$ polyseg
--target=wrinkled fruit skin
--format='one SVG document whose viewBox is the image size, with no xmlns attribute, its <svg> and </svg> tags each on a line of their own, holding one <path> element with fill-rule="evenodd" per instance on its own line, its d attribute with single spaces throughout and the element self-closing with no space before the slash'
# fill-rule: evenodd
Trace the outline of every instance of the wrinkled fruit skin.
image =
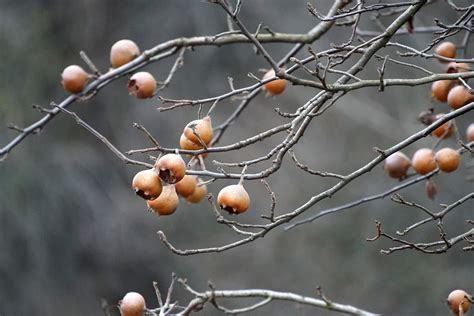
<svg viewBox="0 0 474 316">
<path fill-rule="evenodd" d="M 213 136 L 213 132 L 211 119 L 208 115 L 202 119 L 192 121 L 186 125 L 183 132 L 184 136 L 190 141 L 199 146 L 204 147 L 199 140 L 200 139 L 207 145 L 212 141 Z M 199 135 L 199 138 L 194 134 Z M 193 131 L 194 128 L 194 133 Z"/>
<path fill-rule="evenodd" d="M 419 174 L 424 175 L 429 173 L 437 168 L 437 164 L 435 160 L 435 156 L 433 151 L 430 149 L 426 148 L 422 148 L 415 152 L 415 153 L 412 159 L 412 165 L 413 167 Z"/>
<path fill-rule="evenodd" d="M 186 171 L 186 165 L 183 159 L 179 155 L 175 154 L 166 154 L 156 161 L 154 167 L 160 178 L 164 181 L 170 184 L 174 184 L 180 181 L 184 178 Z"/>
<path fill-rule="evenodd" d="M 200 185 L 202 182 L 202 180 L 196 177 L 196 186 L 194 192 L 190 195 L 186 197 L 186 200 L 191 203 L 198 203 L 202 201 L 207 195 L 208 193 L 207 186 L 205 185 Z"/>
<path fill-rule="evenodd" d="M 269 94 L 274 95 L 278 95 L 284 92 L 284 91 L 286 87 L 286 80 L 282 79 L 278 79 L 269 82 L 264 85 L 263 89 L 267 91 Z M 265 80 L 271 78 L 275 76 L 275 74 L 274 69 L 270 70 L 263 76 L 263 80 Z"/>
<path fill-rule="evenodd" d="M 469 301 L 468 296 L 470 299 L 470 295 L 463 290 L 457 289 L 458 290 L 453 290 L 448 296 L 447 301 L 448 305 L 454 314 L 455 315 L 460 315 L 459 310 L 460 312 L 460 306 L 462 309 L 464 314 L 465 313 L 469 310 L 471 304 Z"/>
<path fill-rule="evenodd" d="M 456 46 L 451 42 L 444 42 L 440 44 L 435 48 L 435 53 L 438 55 L 448 58 L 455 58 L 456 56 Z"/>
<path fill-rule="evenodd" d="M 455 130 L 452 121 L 448 121 L 434 130 L 432 131 L 431 135 L 440 138 L 447 138 L 453 135 Z M 437 120 L 445 115 L 442 113 L 435 116 L 435 120 Z"/>
<path fill-rule="evenodd" d="M 157 85 L 155 78 L 151 74 L 147 72 L 137 72 L 131 77 L 129 81 L 128 86 L 129 93 L 135 96 L 140 99 L 144 99 L 153 97 L 156 89 Z"/>
<path fill-rule="evenodd" d="M 462 107 L 472 101 L 474 101 L 474 95 L 471 95 L 468 89 L 462 85 L 458 85 L 458 86 L 453 87 L 448 94 L 447 102 L 453 109 L 457 109 Z"/>
<path fill-rule="evenodd" d="M 62 82 L 63 87 L 67 92 L 74 93 L 78 93 L 82 91 L 85 87 L 89 78 L 89 74 L 81 67 L 76 65 L 70 65 L 64 69 L 61 76 L 62 78 L 61 84 Z"/>
<path fill-rule="evenodd" d="M 461 159 L 460 156 L 459 152 L 451 148 L 443 148 L 438 151 L 435 155 L 435 159 L 440 169 L 441 170 L 448 173 L 457 170 L 460 164 Z"/>
<path fill-rule="evenodd" d="M 454 81 L 450 80 L 440 80 L 432 83 L 431 90 L 432 96 L 436 99 L 441 102 L 446 102 L 448 98 L 449 91 L 450 91 L 454 84 Z"/>
<path fill-rule="evenodd" d="M 406 155 L 401 152 L 396 152 L 385 159 L 384 169 L 388 172 L 390 177 L 398 179 L 403 179 L 407 177 L 407 172 L 411 165 L 410 159 Z"/>
<path fill-rule="evenodd" d="M 163 187 L 163 191 L 157 199 L 147 201 L 149 208 L 154 212 L 160 215 L 164 216 L 173 214 L 177 208 L 179 203 L 179 199 L 177 194 L 173 185 L 170 185 Z"/>
<path fill-rule="evenodd" d="M 127 39 L 117 41 L 111 48 L 110 55 L 110 63 L 113 68 L 117 68 L 131 61 L 137 57 L 141 53 L 136 43 L 132 41 Z"/>
<path fill-rule="evenodd" d="M 197 182 L 197 177 L 192 175 L 185 175 L 184 178 L 175 184 L 175 187 L 177 194 L 185 198 L 193 194 L 196 188 Z"/>
<path fill-rule="evenodd" d="M 147 170 L 143 170 L 137 173 L 134 177 L 132 181 L 132 187 L 135 191 L 137 195 L 145 199 L 146 200 L 150 200 L 155 199 L 161 194 L 162 190 L 162 185 L 159 177 L 157 173 L 152 169 Z"/>
<path fill-rule="evenodd" d="M 467 127 L 466 132 L 466 138 L 468 142 L 470 142 L 474 141 L 474 123 L 472 123 Z"/>
<path fill-rule="evenodd" d="M 120 303 L 120 310 L 121 316 L 142 316 L 144 312 L 145 308 L 145 301 L 143 297 L 143 296 L 138 293 L 134 292 L 130 292 L 125 295 Z"/>
<path fill-rule="evenodd" d="M 231 214 L 239 214 L 245 212 L 249 208 L 250 202 L 250 198 L 247 192 L 242 185 L 238 184 L 236 185 L 230 185 L 224 188 L 219 192 L 217 200 L 220 207 L 225 210 Z"/>
</svg>

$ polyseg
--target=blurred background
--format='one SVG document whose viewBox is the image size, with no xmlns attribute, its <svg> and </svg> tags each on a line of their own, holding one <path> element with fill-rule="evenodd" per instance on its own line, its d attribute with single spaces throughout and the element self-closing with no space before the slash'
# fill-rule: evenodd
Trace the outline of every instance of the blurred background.
<svg viewBox="0 0 474 316">
<path fill-rule="evenodd" d="M 149 307 L 157 307 L 152 282 L 157 281 L 164 292 L 174 271 L 197 290 L 206 290 L 209 279 L 219 289 L 265 288 L 315 296 L 319 284 L 330 299 L 388 315 L 449 315 L 444 300 L 452 289 L 461 288 L 473 293 L 473 256 L 458 245 L 445 254 L 431 256 L 410 251 L 384 256 L 378 251 L 393 244 L 383 240 L 368 244 L 364 239 L 375 234 L 374 220 L 382 221 L 386 230 L 393 233 L 425 217 L 420 211 L 395 204 L 388 199 L 370 203 L 289 231 L 277 229 L 262 239 L 224 253 L 182 257 L 173 254 L 160 243 L 156 232 L 163 229 L 171 242 L 182 249 L 223 245 L 239 237 L 217 223 L 207 202 L 191 206 L 183 200 L 174 216 L 160 218 L 147 212 L 144 201 L 136 197 L 130 187 L 132 177 L 140 168 L 123 164 L 99 141 L 66 116 L 60 114 L 37 136 L 30 136 L 12 152 L 0 169 L 0 315 L 101 315 L 100 298 L 114 305 L 128 290 L 143 293 Z M 226 20 L 222 8 L 199 1 L 115 1 L 1 0 L 0 8 L 0 146 L 6 145 L 17 133 L 5 127 L 10 123 L 25 127 L 41 117 L 31 104 L 48 105 L 51 101 L 59 102 L 67 96 L 60 85 L 60 72 L 69 64 L 83 64 L 78 54 L 83 49 L 102 71 L 107 71 L 110 46 L 119 39 L 132 38 L 143 50 L 175 37 L 215 34 L 226 30 Z M 387 88 L 383 94 L 375 88 L 357 90 L 343 98 L 323 116 L 315 119 L 295 149 L 298 159 L 314 169 L 345 174 L 358 168 L 376 156 L 372 147 L 387 148 L 423 128 L 416 118 L 420 111 L 433 107 L 439 112 L 450 111 L 447 105 L 432 101 L 428 85 L 414 88 Z M 181 108 L 167 112 L 158 112 L 159 100 L 138 101 L 127 93 L 125 77 L 104 88 L 91 100 L 70 107 L 123 151 L 151 146 L 145 136 L 131 126 L 132 122 L 143 124 L 164 146 L 175 147 L 185 124 L 197 117 L 197 108 Z M 238 44 L 224 47 L 199 47 L 185 54 L 183 67 L 178 71 L 169 88 L 161 92 L 162 97 L 187 99 L 214 96 L 228 91 L 227 77 L 232 77 L 237 88 L 253 83 L 247 74 L 269 66 L 249 45 Z M 290 113 L 318 92 L 306 87 L 289 87 L 281 97 L 273 98 L 257 97 L 221 139 L 222 146 L 249 137 L 286 121 L 272 110 L 276 107 Z M 304 33 L 318 22 L 306 10 L 306 0 L 244 0 L 241 17 L 251 30 L 261 22 L 275 31 Z M 277 195 L 277 214 L 294 209 L 311 197 L 334 184 L 335 180 L 309 176 L 300 170 L 287 157 L 280 171 L 267 179 Z M 423 182 L 400 193 L 406 198 L 438 211 L 440 203 L 450 204 L 473 190 L 466 178 L 473 173 L 471 158 L 465 156 L 460 171 L 435 178 L 439 193 L 434 201 L 427 200 Z M 301 217 L 385 190 L 398 183 L 388 178 L 380 165 L 329 199 L 318 204 Z M 270 199 L 260 181 L 245 182 L 252 199 L 251 209 L 237 219 L 243 222 L 261 222 L 260 215 L 269 211 Z M 280 135 L 237 152 L 212 155 L 208 160 L 237 161 L 251 159 L 266 153 L 282 139 Z M 283 302 L 275 302 L 249 315 L 329 315 L 334 313 Z M 455 22 L 456 16 L 443 1 L 435 1 L 415 18 L 415 26 L 431 26 L 435 17 L 447 24 Z M 448 237 L 466 231 L 474 204 L 470 201 L 457 208 L 445 221 Z M 347 40 L 350 34 L 349 28 L 336 28 L 312 45 L 316 52 Z M 397 41 L 422 49 L 434 38 L 430 33 L 396 37 Z M 429 241 L 439 238 L 436 225 L 428 225 L 407 236 L 412 241 Z M 219 104 L 213 113 L 213 124 L 220 124 L 239 103 L 228 100 Z M 145 67 L 159 80 L 165 79 L 175 59 L 171 58 Z M 389 63 L 385 77 L 423 76 Z M 284 44 L 265 45 L 277 60 L 292 46 Z M 411 156 L 418 147 L 432 146 L 436 139 L 428 137 L 407 148 L 405 152 Z M 443 71 L 444 66 L 433 60 L 417 60 L 418 64 L 433 71 Z M 378 62 L 373 62 L 360 76 L 375 79 Z M 191 296 L 178 287 L 173 298 L 187 304 Z M 469 113 L 456 121 L 462 134 L 473 116 Z M 219 189 L 234 181 L 217 181 L 209 185 L 209 191 L 216 195 Z M 359 26 L 367 30 L 379 30 L 368 15 Z M 311 1 L 321 12 L 326 12 L 332 1 Z M 219 315 L 212 307 L 207 306 L 202 315 Z M 229 306 L 243 306 L 251 301 L 228 301 Z M 256 172 L 270 165 L 264 162 L 248 170 Z M 445 140 L 446 146 L 456 146 L 456 140 Z M 147 161 L 149 157 L 136 155 L 136 159 Z M 459 45 L 463 37 L 452 37 Z M 305 49 L 298 56 L 307 56 Z"/>
</svg>

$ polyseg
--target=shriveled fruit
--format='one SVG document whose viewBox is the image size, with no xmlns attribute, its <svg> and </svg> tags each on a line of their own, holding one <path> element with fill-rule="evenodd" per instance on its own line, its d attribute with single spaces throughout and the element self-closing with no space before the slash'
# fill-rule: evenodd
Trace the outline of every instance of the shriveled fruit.
<svg viewBox="0 0 474 316">
<path fill-rule="evenodd" d="M 161 194 L 162 190 L 162 185 L 160 179 L 158 175 L 153 168 L 148 170 L 143 170 L 137 173 L 134 177 L 132 181 L 132 187 L 135 191 L 137 195 L 147 200 L 155 199 Z"/>
<path fill-rule="evenodd" d="M 282 79 L 277 79 L 264 84 L 263 89 L 267 91 L 270 95 L 278 95 L 284 92 L 284 91 L 286 87 L 286 80 Z M 263 80 L 269 79 L 275 77 L 275 71 L 272 69 L 265 73 L 265 74 L 262 79 Z"/>
<path fill-rule="evenodd" d="M 453 135 L 455 130 L 454 126 L 452 121 L 448 121 L 443 124 L 434 130 L 432 131 L 431 135 L 440 138 L 447 138 Z M 437 120 L 443 116 L 445 114 L 441 113 L 435 116 L 435 120 Z"/>
<path fill-rule="evenodd" d="M 471 304 L 470 300 L 472 300 L 472 298 L 468 293 L 463 290 L 457 289 L 458 290 L 453 290 L 448 296 L 447 301 L 448 305 L 452 311 L 455 315 L 461 315 L 461 311 L 462 309 L 462 314 L 466 313 L 469 309 Z"/>
<path fill-rule="evenodd" d="M 186 165 L 184 161 L 180 155 L 174 154 L 166 154 L 157 160 L 154 167 L 160 178 L 164 181 L 170 184 L 174 184 L 180 181 L 185 176 L 186 170 Z"/>
<path fill-rule="evenodd" d="M 110 53 L 110 63 L 113 68 L 117 68 L 131 61 L 137 57 L 141 53 L 136 43 L 131 40 L 124 39 L 118 41 L 112 45 Z"/>
<path fill-rule="evenodd" d="M 231 214 L 239 214 L 245 212 L 249 208 L 250 202 L 250 198 L 245 188 L 240 183 L 236 185 L 230 185 L 224 188 L 219 192 L 217 200 L 220 207 L 225 210 Z"/>
<path fill-rule="evenodd" d="M 434 98 L 441 102 L 446 102 L 447 100 L 449 91 L 450 91 L 454 84 L 454 80 L 440 80 L 433 82 L 431 88 L 431 93 Z"/>
<path fill-rule="evenodd" d="M 128 87 L 129 93 L 135 96 L 140 99 L 144 99 L 153 97 L 157 86 L 155 78 L 150 73 L 146 72 L 137 72 L 131 77 L 128 83 Z"/>
<path fill-rule="evenodd" d="M 459 73 L 466 72 L 470 71 L 470 68 L 468 64 L 464 63 L 461 63 L 451 62 L 447 65 L 447 69 L 446 72 L 449 73 Z"/>
<path fill-rule="evenodd" d="M 426 148 L 422 148 L 418 150 L 417 150 L 414 155 L 412 159 L 412 165 L 415 170 L 420 174 L 423 175 L 428 173 L 436 169 L 437 165 L 435 159 L 433 150 Z"/>
<path fill-rule="evenodd" d="M 78 93 L 82 91 L 85 87 L 90 76 L 83 68 L 77 65 L 70 65 L 64 69 L 61 75 L 62 79 L 61 83 L 66 91 L 72 93 Z"/>
<path fill-rule="evenodd" d="M 121 316 L 142 316 L 145 310 L 145 300 L 141 294 L 134 292 L 128 292 L 123 298 L 119 304 L 119 308 L 120 310 Z"/>
<path fill-rule="evenodd" d="M 456 46 L 451 42 L 447 41 L 438 45 L 435 49 L 435 53 L 440 56 L 448 58 L 455 58 L 456 56 Z"/>
<path fill-rule="evenodd" d="M 466 138 L 468 142 L 470 142 L 474 141 L 474 123 L 472 123 L 467 127 L 466 132 Z"/>
<path fill-rule="evenodd" d="M 474 95 L 472 95 L 468 89 L 462 85 L 458 85 L 458 86 L 453 87 L 448 94 L 447 101 L 450 106 L 455 109 L 461 108 L 462 107 L 468 103 L 474 101 Z"/>
<path fill-rule="evenodd" d="M 207 145 L 210 143 L 213 137 L 213 132 L 211 119 L 208 115 L 202 119 L 192 121 L 188 123 L 184 129 L 183 133 L 187 139 L 196 144 L 203 146 L 200 140 Z"/>
<path fill-rule="evenodd" d="M 206 196 L 208 192 L 207 187 L 205 184 L 202 184 L 202 180 L 196 177 L 196 187 L 193 193 L 187 197 L 186 198 L 187 201 L 191 203 L 198 203 Z"/>
<path fill-rule="evenodd" d="M 175 189 L 174 185 L 163 186 L 163 190 L 159 197 L 153 200 L 146 202 L 151 210 L 160 215 L 170 215 L 175 212 L 177 208 L 179 203 L 179 199 Z"/>
<path fill-rule="evenodd" d="M 435 157 L 435 159 L 440 169 L 441 170 L 445 172 L 452 172 L 459 168 L 461 158 L 459 152 L 451 148 L 443 148 L 436 152 Z"/>
<path fill-rule="evenodd" d="M 410 160 L 404 153 L 400 152 L 396 152 L 385 159 L 384 169 L 388 172 L 390 177 L 398 179 L 402 179 L 406 178 L 408 169 L 410 168 L 411 164 Z"/>
<path fill-rule="evenodd" d="M 197 177 L 192 175 L 185 175 L 185 177 L 175 184 L 175 187 L 177 194 L 181 196 L 186 198 L 187 197 L 194 193 L 197 183 Z"/>
</svg>

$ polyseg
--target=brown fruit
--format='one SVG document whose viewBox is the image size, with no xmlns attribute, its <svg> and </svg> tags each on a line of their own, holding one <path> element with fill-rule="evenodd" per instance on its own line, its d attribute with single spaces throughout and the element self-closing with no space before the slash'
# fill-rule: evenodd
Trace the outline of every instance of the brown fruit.
<svg viewBox="0 0 474 316">
<path fill-rule="evenodd" d="M 433 150 L 426 148 L 422 148 L 418 150 L 417 150 L 414 155 L 412 159 L 412 165 L 415 170 L 420 174 L 423 175 L 428 173 L 436 169 L 437 165 L 435 159 Z"/>
<path fill-rule="evenodd" d="M 61 84 L 62 82 L 63 87 L 67 92 L 74 93 L 78 93 L 82 91 L 85 87 L 90 76 L 83 68 L 77 65 L 70 65 L 64 69 L 61 76 L 62 78 Z"/>
<path fill-rule="evenodd" d="M 384 168 L 388 173 L 390 177 L 402 180 L 402 179 L 406 178 L 408 169 L 410 168 L 411 164 L 410 160 L 404 153 L 400 152 L 395 152 L 395 153 L 386 158 L 385 161 Z"/>
<path fill-rule="evenodd" d="M 447 99 L 448 104 L 453 108 L 456 109 L 460 108 L 469 103 L 473 101 L 474 101 L 474 95 L 471 94 L 467 88 L 462 85 L 459 85 L 452 88 L 449 93 Z"/>
<path fill-rule="evenodd" d="M 180 147 L 185 150 L 198 150 L 203 148 L 203 146 L 201 144 L 197 144 L 191 141 L 183 134 L 181 134 L 180 139 Z M 204 158 L 208 157 L 208 153 L 204 153 L 204 154 L 200 155 Z M 191 156 L 193 155 L 188 155 Z"/>
<path fill-rule="evenodd" d="M 236 185 L 230 185 L 224 188 L 219 192 L 217 200 L 220 207 L 225 210 L 231 214 L 239 214 L 245 212 L 249 208 L 250 202 L 250 198 L 245 188 L 240 183 Z"/>
<path fill-rule="evenodd" d="M 449 91 L 450 91 L 454 84 L 454 80 L 440 80 L 433 82 L 431 88 L 431 93 L 434 98 L 441 102 L 446 102 L 447 100 Z"/>
<path fill-rule="evenodd" d="M 142 295 L 138 293 L 134 292 L 128 292 L 119 303 L 119 307 L 121 315 L 122 316 L 142 316 L 145 310 L 145 301 Z"/>
<path fill-rule="evenodd" d="M 118 41 L 112 45 L 110 53 L 110 63 L 113 68 L 117 68 L 131 61 L 137 57 L 141 53 L 136 43 L 131 40 L 124 39 Z"/>
<path fill-rule="evenodd" d="M 202 180 L 196 177 L 196 187 L 194 192 L 186 198 L 187 201 L 191 203 L 199 203 L 207 194 L 208 193 L 206 185 L 200 185 L 202 182 Z"/>
<path fill-rule="evenodd" d="M 134 177 L 132 181 L 132 187 L 135 191 L 137 195 L 147 200 L 155 199 L 161 194 L 162 190 L 162 185 L 160 179 L 158 175 L 153 168 L 148 170 L 143 170 L 137 173 Z"/>
<path fill-rule="evenodd" d="M 163 216 L 166 215 L 170 215 L 175 212 L 177 208 L 179 203 L 179 199 L 175 189 L 174 185 L 163 186 L 163 191 L 158 198 L 147 202 L 150 209 L 156 213 Z"/>
<path fill-rule="evenodd" d="M 180 155 L 174 154 L 166 154 L 157 160 L 154 167 L 160 178 L 164 181 L 170 184 L 174 184 L 180 181 L 185 176 L 186 170 L 186 165 L 184 161 Z"/>
<path fill-rule="evenodd" d="M 448 296 L 447 301 L 448 305 L 452 311 L 455 315 L 461 315 L 460 311 L 462 308 L 462 314 L 466 313 L 469 309 L 471 304 L 470 301 L 472 298 L 470 295 L 463 290 L 457 289 L 458 290 L 453 290 Z"/>
<path fill-rule="evenodd" d="M 440 169 L 441 170 L 448 173 L 454 171 L 459 167 L 461 158 L 460 159 L 460 154 L 455 150 L 451 148 L 443 148 L 438 151 L 435 155 L 435 159 Z"/>
<path fill-rule="evenodd" d="M 425 191 L 429 199 L 434 200 L 437 194 L 438 190 L 436 185 L 433 180 L 429 179 L 428 179 L 425 184 Z"/>
<path fill-rule="evenodd" d="M 200 146 L 203 146 L 199 140 L 200 139 L 207 145 L 210 143 L 213 137 L 213 132 L 211 119 L 208 115 L 202 119 L 192 121 L 188 123 L 184 129 L 183 133 L 187 139 L 196 144 Z M 199 135 L 199 138 L 195 134 Z"/>
<path fill-rule="evenodd" d="M 177 194 L 181 196 L 186 198 L 187 197 L 194 193 L 197 183 L 197 177 L 192 175 L 185 175 L 183 179 L 176 183 L 175 186 Z"/>
<path fill-rule="evenodd" d="M 452 121 L 448 121 L 443 124 L 434 130 L 432 131 L 431 135 L 440 138 L 447 138 L 453 135 L 455 130 Z M 445 114 L 441 113 L 435 116 L 435 120 L 437 120 L 443 116 Z"/>
<path fill-rule="evenodd" d="M 140 99 L 144 99 L 153 97 L 156 89 L 157 85 L 155 78 L 151 74 L 147 72 L 136 72 L 130 79 L 128 83 L 128 87 L 129 93 L 135 96 Z"/>
<path fill-rule="evenodd" d="M 464 63 L 461 63 L 451 62 L 447 65 L 447 69 L 446 72 L 449 73 L 459 73 L 466 72 L 470 71 L 470 68 L 468 64 Z"/>
<path fill-rule="evenodd" d="M 466 132 L 466 136 L 467 142 L 473 142 L 474 140 L 474 123 L 472 123 L 467 127 Z"/>
<path fill-rule="evenodd" d="M 438 45 L 435 49 L 435 53 L 443 57 L 450 58 L 455 58 L 456 56 L 456 46 L 451 42 L 447 41 Z"/>
<path fill-rule="evenodd" d="M 267 91 L 270 95 L 277 95 L 282 94 L 286 87 L 286 80 L 282 79 L 277 79 L 264 84 L 263 89 Z M 264 75 L 262 80 L 264 80 L 275 77 L 275 72 L 272 68 Z"/>
</svg>

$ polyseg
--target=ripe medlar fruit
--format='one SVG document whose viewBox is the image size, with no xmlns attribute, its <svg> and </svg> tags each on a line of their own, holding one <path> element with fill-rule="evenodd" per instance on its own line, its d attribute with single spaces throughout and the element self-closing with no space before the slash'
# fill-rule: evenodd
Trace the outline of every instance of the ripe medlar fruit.
<svg viewBox="0 0 474 316">
<path fill-rule="evenodd" d="M 154 167 L 160 178 L 164 181 L 170 184 L 174 184 L 180 181 L 185 176 L 186 170 L 186 165 L 184 161 L 180 155 L 174 154 L 166 154 L 157 160 Z"/>
<path fill-rule="evenodd" d="M 77 65 L 70 65 L 64 69 L 61 75 L 62 79 L 61 83 L 66 91 L 72 93 L 78 93 L 82 91 L 85 87 L 90 76 L 83 68 Z"/>
<path fill-rule="evenodd" d="M 218 196 L 217 201 L 220 207 L 225 210 L 231 214 L 239 214 L 245 212 L 249 208 L 250 202 L 250 197 L 245 189 L 241 183 L 236 185 L 230 185 L 224 188 L 219 192 Z"/>
<path fill-rule="evenodd" d="M 113 68 L 117 68 L 131 61 L 137 57 L 141 53 L 136 43 L 131 40 L 124 39 L 118 41 L 112 45 L 110 52 L 110 63 Z"/>
<path fill-rule="evenodd" d="M 128 292 L 119 303 L 119 307 L 121 316 L 142 316 L 145 310 L 145 301 L 142 295 L 138 293 L 134 292 Z"/>
<path fill-rule="evenodd" d="M 161 194 L 162 190 L 162 185 L 160 179 L 158 175 L 153 168 L 147 170 L 143 170 L 137 173 L 134 177 L 132 181 L 132 187 L 135 191 L 137 195 L 147 200 L 152 200 L 157 198 Z"/>
<path fill-rule="evenodd" d="M 179 199 L 175 189 L 174 185 L 168 185 L 163 187 L 163 190 L 159 197 L 153 200 L 147 201 L 149 208 L 156 213 L 163 216 L 173 214 L 177 208 L 179 203 Z"/>
<path fill-rule="evenodd" d="M 201 141 L 208 145 L 211 141 L 213 137 L 213 132 L 211 119 L 208 115 L 202 119 L 195 120 L 188 123 L 184 129 L 183 133 L 186 138 L 190 141 L 194 143 L 203 147 Z"/>
<path fill-rule="evenodd" d="M 400 152 L 395 152 L 395 153 L 386 158 L 385 161 L 384 168 L 388 173 L 390 177 L 402 180 L 407 177 L 407 172 L 411 165 L 411 161 L 404 153 Z"/>
<path fill-rule="evenodd" d="M 450 308 L 455 315 L 460 315 L 461 313 L 460 314 L 461 308 L 463 314 L 467 312 L 469 309 L 471 304 L 472 298 L 468 293 L 463 290 L 457 289 L 458 290 L 454 290 L 448 295 L 447 302 L 447 303 Z"/>
<path fill-rule="evenodd" d="M 286 80 L 282 79 L 277 79 L 264 84 L 263 89 L 267 91 L 269 95 L 278 95 L 284 92 L 284 91 L 286 87 Z M 265 80 L 271 78 L 275 76 L 275 72 L 272 68 L 263 76 L 262 80 Z"/>
<path fill-rule="evenodd" d="M 153 97 L 156 89 L 157 85 L 155 78 L 150 73 L 146 72 L 137 72 L 131 77 L 128 83 L 128 87 L 129 93 L 135 96 L 140 99 L 144 99 Z"/>
<path fill-rule="evenodd" d="M 441 170 L 448 173 L 451 172 L 455 171 L 459 167 L 461 158 L 459 152 L 451 148 L 443 148 L 436 152 L 435 157 L 435 159 L 440 169 Z"/>
<path fill-rule="evenodd" d="M 412 159 L 412 165 L 413 167 L 419 174 L 424 175 L 429 173 L 437 168 L 437 165 L 435 159 L 433 150 L 426 148 L 421 148 L 416 151 Z"/>
</svg>

